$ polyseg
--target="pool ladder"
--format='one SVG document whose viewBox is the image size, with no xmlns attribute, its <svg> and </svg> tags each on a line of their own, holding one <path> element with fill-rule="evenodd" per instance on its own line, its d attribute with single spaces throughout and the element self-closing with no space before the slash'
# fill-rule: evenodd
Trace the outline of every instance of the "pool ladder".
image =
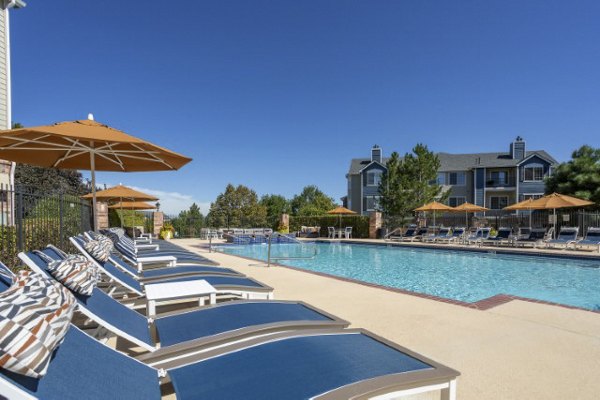
<svg viewBox="0 0 600 400">
<path fill-rule="evenodd" d="M 271 249 L 272 237 L 278 233 L 273 233 L 275 234 L 270 235 L 268 241 L 268 250 L 267 267 L 271 267 L 271 261 L 274 260 L 293 260 L 314 259 L 318 253 L 317 249 L 316 244 L 314 248 L 314 253 L 312 256 L 304 257 L 272 257 L 271 254 Z M 304 243 L 296 239 L 293 241 L 298 244 L 302 244 Z"/>
</svg>

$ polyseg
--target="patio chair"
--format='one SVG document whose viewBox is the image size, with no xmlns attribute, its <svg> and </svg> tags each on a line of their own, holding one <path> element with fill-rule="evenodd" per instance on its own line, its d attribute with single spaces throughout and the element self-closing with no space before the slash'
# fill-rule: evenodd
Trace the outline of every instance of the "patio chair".
<svg viewBox="0 0 600 400">
<path fill-rule="evenodd" d="M 460 240 L 464 238 L 466 230 L 466 228 L 462 227 L 457 227 L 452 230 L 452 234 L 450 236 L 440 237 L 433 240 L 437 243 L 445 243 L 449 244 L 455 242 L 453 243 L 458 243 Z"/>
<path fill-rule="evenodd" d="M 413 236 L 416 234 L 417 230 L 417 226 L 413 224 L 411 224 L 402 232 L 403 228 L 400 227 L 393 230 L 385 235 L 384 240 L 390 240 L 392 241 L 401 240 L 401 238 L 408 236 Z"/>
<path fill-rule="evenodd" d="M 429 235 L 429 228 L 425 227 L 420 227 L 422 228 L 418 228 L 418 229 L 414 235 L 410 236 L 406 235 L 400 238 L 400 241 L 405 242 L 412 242 L 416 240 L 421 240 Z"/>
<path fill-rule="evenodd" d="M 519 227 L 518 230 L 517 234 L 515 238 L 516 239 L 520 238 L 524 238 L 528 237 L 530 233 L 532 228 L 530 227 Z"/>
<path fill-rule="evenodd" d="M 558 237 L 555 239 L 549 239 L 545 241 L 545 248 L 552 248 L 561 247 L 566 250 L 570 244 L 576 244 L 577 238 L 579 231 L 579 227 L 561 227 Z"/>
<path fill-rule="evenodd" d="M 114 350 L 89 336 L 75 326 L 71 326 L 51 361 L 46 375 L 39 379 L 30 378 L 3 370 L 0 371 L 0 392 L 7 398 L 20 400 L 25 399 L 132 399 L 161 400 L 160 376 L 171 381 L 177 399 L 254 398 L 260 399 L 307 398 L 321 400 L 337 398 L 364 398 L 378 396 L 396 397 L 441 390 L 441 400 L 454 400 L 456 396 L 456 382 L 459 372 L 361 329 L 319 331 L 303 334 L 288 332 L 252 340 L 194 356 L 185 365 L 165 362 L 148 365 Z"/>
<path fill-rule="evenodd" d="M 498 229 L 496 236 L 491 236 L 483 240 L 483 244 L 497 245 L 506 244 L 510 244 L 512 240 L 512 228 L 502 227 Z"/>
<path fill-rule="evenodd" d="M 551 236 L 551 230 L 547 230 L 544 228 L 535 228 L 530 231 L 528 236 L 524 238 L 517 238 L 513 241 L 512 245 L 516 247 L 531 247 L 535 248 L 546 240 Z"/>
<path fill-rule="evenodd" d="M 600 228 L 594 227 L 589 227 L 584 238 L 576 242 L 574 248 L 580 250 L 584 248 L 597 248 L 598 252 L 600 252 Z"/>
<path fill-rule="evenodd" d="M 441 240 L 450 238 L 452 235 L 452 229 L 450 228 L 441 227 L 438 233 L 438 234 L 430 236 L 423 236 L 421 240 L 423 241 L 421 242 L 428 242 L 432 243 L 437 241 L 438 239 Z"/>
<path fill-rule="evenodd" d="M 336 231 L 335 232 L 335 227 L 328 227 L 328 238 L 331 239 L 335 239 Z"/>
<path fill-rule="evenodd" d="M 232 301 L 197 309 L 185 311 L 150 320 L 147 317 L 114 299 L 96 286 L 89 297 L 73 293 L 78 303 L 78 311 L 94 322 L 112 333 L 152 353 L 152 359 L 171 359 L 188 355 L 192 351 L 196 352 L 235 341 L 246 340 L 257 336 L 290 330 L 297 330 L 343 328 L 349 326 L 348 322 L 302 302 L 286 301 L 260 301 L 252 300 Z M 47 271 L 47 262 L 39 253 L 31 252 L 26 254 L 21 253 L 20 258 L 37 273 L 41 273 L 49 279 L 55 279 Z M 42 253 L 46 255 L 52 254 L 46 248 Z"/>
<path fill-rule="evenodd" d="M 352 238 L 352 231 L 353 227 L 351 226 L 349 227 L 345 227 L 344 231 L 345 239 L 349 239 Z"/>
<path fill-rule="evenodd" d="M 480 245 L 484 242 L 483 241 L 488 239 L 491 231 L 491 228 L 487 227 L 482 227 L 484 228 L 478 228 L 475 233 L 475 234 L 469 236 L 465 239 L 465 243 L 469 245 L 472 244 L 476 244 Z"/>
<path fill-rule="evenodd" d="M 217 294 L 233 294 L 243 298 L 252 299 L 264 298 L 269 299 L 273 299 L 273 288 L 246 276 L 234 276 L 210 274 L 197 274 L 193 276 L 158 276 L 151 279 L 141 280 L 132 275 L 131 271 L 127 271 L 119 268 L 119 264 L 115 265 L 110 261 L 100 264 L 87 253 L 82 251 L 82 254 L 95 263 L 106 276 L 110 279 L 110 283 L 116 284 L 116 288 L 123 289 L 138 296 L 145 296 L 144 285 L 165 282 L 180 282 L 194 280 L 204 280 L 217 289 Z M 81 239 L 71 237 L 71 241 L 81 252 Z"/>
</svg>

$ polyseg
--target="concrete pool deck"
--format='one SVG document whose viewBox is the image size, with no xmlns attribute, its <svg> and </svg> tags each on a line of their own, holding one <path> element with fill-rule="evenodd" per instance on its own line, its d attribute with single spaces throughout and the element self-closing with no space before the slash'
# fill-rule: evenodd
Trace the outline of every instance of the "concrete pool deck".
<svg viewBox="0 0 600 400">
<path fill-rule="evenodd" d="M 365 328 L 457 370 L 462 374 L 458 382 L 458 398 L 469 400 L 498 399 L 597 399 L 600 391 L 600 314 L 592 312 L 524 301 L 516 299 L 486 310 L 475 309 L 324 276 L 288 268 L 256 266 L 257 262 L 221 253 L 208 253 L 207 242 L 196 239 L 178 239 L 173 242 L 198 253 L 225 266 L 233 268 L 275 288 L 275 298 L 285 300 L 303 300 L 351 322 L 353 327 Z"/>
</svg>

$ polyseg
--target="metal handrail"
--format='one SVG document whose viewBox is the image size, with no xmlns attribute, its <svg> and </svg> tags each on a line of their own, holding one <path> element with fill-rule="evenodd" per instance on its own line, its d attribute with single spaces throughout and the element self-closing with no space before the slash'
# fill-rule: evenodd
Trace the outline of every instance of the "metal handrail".
<svg viewBox="0 0 600 400">
<path fill-rule="evenodd" d="M 316 245 L 314 248 L 314 253 L 312 256 L 308 257 L 271 257 L 271 251 L 272 237 L 276 234 L 271 234 L 273 235 L 269 235 L 268 246 L 268 252 L 267 267 L 271 267 L 271 260 L 291 260 L 310 259 L 314 259 L 318 253 L 318 249 Z M 304 243 L 294 238 L 297 243 L 299 244 L 303 244 Z M 280 235 L 281 237 L 281 234 L 277 234 Z"/>
</svg>

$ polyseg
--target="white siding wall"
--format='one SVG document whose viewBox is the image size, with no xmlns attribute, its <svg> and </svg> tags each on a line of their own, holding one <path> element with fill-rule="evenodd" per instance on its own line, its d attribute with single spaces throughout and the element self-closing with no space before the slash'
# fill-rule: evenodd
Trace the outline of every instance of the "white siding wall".
<svg viewBox="0 0 600 400">
<path fill-rule="evenodd" d="M 8 10 L 0 8 L 0 130 L 6 129 L 10 129 L 9 100 L 10 99 L 8 81 L 9 67 L 8 40 L 8 34 L 7 30 L 8 26 Z M 10 165 L 10 163 L 0 160 L 0 184 L 8 185 L 10 182 L 10 168 L 7 168 L 6 164 Z"/>
</svg>

